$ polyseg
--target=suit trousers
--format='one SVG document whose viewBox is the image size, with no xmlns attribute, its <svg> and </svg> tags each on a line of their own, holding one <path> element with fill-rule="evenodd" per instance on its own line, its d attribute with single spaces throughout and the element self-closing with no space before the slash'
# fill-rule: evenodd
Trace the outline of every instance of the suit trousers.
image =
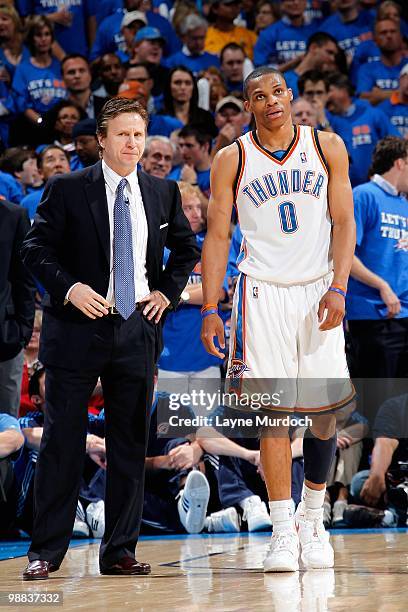
<svg viewBox="0 0 408 612">
<path fill-rule="evenodd" d="M 105 433 L 107 462 L 105 509 L 105 533 L 100 546 L 100 564 L 102 568 L 114 564 L 123 556 L 134 556 L 140 528 L 144 488 L 144 467 L 153 390 L 154 363 L 158 331 L 155 324 L 145 319 L 138 309 L 126 321 L 119 315 L 109 315 L 91 323 L 96 328 L 83 367 L 75 371 L 46 365 L 45 396 L 45 421 L 34 485 L 34 520 L 32 542 L 28 555 L 30 561 L 41 559 L 60 565 L 67 550 L 72 533 L 86 449 L 87 421 L 87 402 L 100 376 L 103 389 L 105 414 Z"/>
</svg>

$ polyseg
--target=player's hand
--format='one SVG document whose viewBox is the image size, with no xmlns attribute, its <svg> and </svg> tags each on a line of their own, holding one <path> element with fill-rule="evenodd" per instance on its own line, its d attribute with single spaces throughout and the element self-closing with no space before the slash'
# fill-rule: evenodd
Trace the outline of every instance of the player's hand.
<svg viewBox="0 0 408 612">
<path fill-rule="evenodd" d="M 207 352 L 224 360 L 225 354 L 220 352 L 216 347 L 214 343 L 214 337 L 217 337 L 219 345 L 223 350 L 225 347 L 224 327 L 222 319 L 216 314 L 211 314 L 204 318 L 202 322 L 201 339 Z"/>
<path fill-rule="evenodd" d="M 86 451 L 90 458 L 101 468 L 106 469 L 106 453 L 105 440 L 95 435 L 88 434 L 86 441 Z"/>
<path fill-rule="evenodd" d="M 345 449 L 349 447 L 353 444 L 353 439 L 347 434 L 343 433 L 339 433 L 337 436 L 337 448 L 341 449 Z"/>
<path fill-rule="evenodd" d="M 321 324 L 318 328 L 322 331 L 327 331 L 333 329 L 341 324 L 345 314 L 345 298 L 341 295 L 333 291 L 328 291 L 322 298 L 319 303 L 318 316 L 318 320 Z M 324 312 L 327 311 L 326 315 L 323 322 Z"/>
<path fill-rule="evenodd" d="M 257 467 L 261 466 L 260 465 L 260 451 L 258 450 L 248 450 L 245 459 L 253 465 Z"/>
<path fill-rule="evenodd" d="M 189 469 L 198 464 L 203 454 L 201 447 L 197 444 L 183 444 L 175 448 L 171 449 L 169 453 L 168 453 L 170 461 L 170 468 L 178 470 Z"/>
<path fill-rule="evenodd" d="M 367 505 L 372 506 L 376 506 L 386 489 L 385 478 L 378 477 L 374 476 L 369 476 L 362 488 L 360 493 L 360 497 Z"/>
<path fill-rule="evenodd" d="M 382 300 L 387 307 L 387 318 L 391 318 L 395 317 L 399 313 L 401 309 L 401 305 L 400 301 L 398 297 L 392 290 L 388 283 L 385 283 L 383 287 L 381 287 L 380 291 L 380 295 Z"/>
<path fill-rule="evenodd" d="M 140 303 L 146 304 L 143 310 L 143 314 L 150 322 L 154 317 L 154 322 L 158 323 L 164 311 L 167 307 L 168 303 L 160 292 L 155 290 L 140 300 Z"/>
<path fill-rule="evenodd" d="M 105 298 L 93 290 L 90 286 L 80 283 L 72 288 L 69 297 L 69 301 L 88 317 L 92 319 L 96 319 L 108 314 L 108 310 L 109 304 Z"/>
</svg>

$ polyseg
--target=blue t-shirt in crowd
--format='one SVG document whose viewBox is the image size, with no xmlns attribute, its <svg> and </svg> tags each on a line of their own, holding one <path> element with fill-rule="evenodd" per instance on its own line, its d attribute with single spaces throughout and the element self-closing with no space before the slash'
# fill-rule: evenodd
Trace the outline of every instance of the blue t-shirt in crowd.
<svg viewBox="0 0 408 612">
<path fill-rule="evenodd" d="M 201 171 L 196 170 L 197 178 L 197 183 L 202 192 L 208 197 L 209 197 L 210 193 L 210 167 L 209 169 Z"/>
<path fill-rule="evenodd" d="M 358 72 L 357 81 L 357 96 L 363 92 L 369 92 L 375 87 L 386 90 L 396 90 L 399 86 L 399 76 L 402 69 L 408 62 L 408 58 L 403 58 L 399 64 L 395 66 L 386 66 L 381 60 L 375 61 L 362 65 Z"/>
<path fill-rule="evenodd" d="M 380 104 L 379 104 L 377 108 L 384 112 L 389 118 L 391 122 L 398 130 L 401 136 L 408 139 L 408 105 L 401 102 L 399 98 L 398 92 L 394 92 L 390 99 L 386 100 Z"/>
<path fill-rule="evenodd" d="M 334 131 L 341 136 L 344 141 L 350 157 L 350 179 L 353 186 L 360 184 L 367 181 L 369 168 L 371 164 L 372 153 L 378 141 L 388 135 L 394 135 L 399 136 L 399 132 L 392 124 L 387 116 L 380 110 L 371 106 L 368 102 L 364 100 L 354 99 L 347 115 L 330 114 L 330 123 Z"/>
<path fill-rule="evenodd" d="M 90 55 L 91 61 L 109 52 L 115 52 L 119 50 L 126 53 L 126 47 L 123 35 L 121 31 L 121 24 L 125 11 L 121 9 L 106 17 L 97 29 L 96 36 Z M 145 15 L 148 22 L 148 26 L 158 28 L 165 39 L 164 55 L 167 56 L 177 52 L 182 47 L 181 43 L 169 21 L 157 13 L 150 11 L 146 11 Z"/>
<path fill-rule="evenodd" d="M 22 113 L 27 109 L 32 109 L 41 114 L 47 112 L 56 102 L 66 98 L 67 94 L 65 85 L 61 77 L 60 62 L 55 58 L 53 58 L 50 66 L 46 68 L 40 68 L 33 65 L 30 60 L 24 61 L 17 66 L 12 83 L 12 94 L 15 100 L 17 111 Z"/>
<path fill-rule="evenodd" d="M 305 53 L 307 40 L 317 29 L 318 22 L 314 22 L 296 27 L 290 24 L 288 20 L 284 18 L 262 30 L 254 47 L 254 65 L 257 66 L 271 64 L 277 65 L 286 62 L 299 56 Z"/>
<path fill-rule="evenodd" d="M 182 128 L 184 125 L 180 120 L 175 117 L 168 115 L 164 115 L 154 114 L 149 117 L 148 131 L 148 135 L 151 136 L 161 135 L 163 136 L 170 137 L 171 133 L 175 130 Z"/>
<path fill-rule="evenodd" d="M 18 204 L 23 200 L 24 194 L 21 184 L 11 175 L 0 170 L 0 196 L 9 201 Z"/>
<path fill-rule="evenodd" d="M 381 52 L 374 40 L 368 40 L 363 42 L 355 48 L 352 63 L 350 67 L 350 78 L 354 86 L 357 86 L 358 73 L 361 66 L 368 63 L 380 60 Z"/>
<path fill-rule="evenodd" d="M 212 54 L 205 52 L 199 55 L 193 55 L 185 53 L 182 49 L 163 61 L 163 65 L 171 69 L 177 66 L 181 65 L 189 69 L 196 76 L 201 71 L 213 66 L 219 68 L 220 63 L 217 55 Z"/>
<path fill-rule="evenodd" d="M 354 51 L 363 41 L 372 39 L 373 35 L 372 32 L 375 19 L 369 11 L 364 10 L 359 12 L 358 18 L 350 22 L 344 23 L 341 18 L 338 11 L 326 19 L 320 27 L 318 31 L 329 33 L 338 41 L 339 45 L 349 56 L 353 57 Z"/>
<path fill-rule="evenodd" d="M 22 16 L 33 15 L 46 15 L 54 13 L 64 8 L 72 14 L 73 18 L 71 26 L 65 26 L 55 23 L 54 30 L 56 40 L 67 54 L 74 53 L 79 53 L 86 56 L 88 55 L 87 38 L 87 31 L 86 24 L 88 17 L 92 15 L 89 4 L 87 0 L 17 0 L 17 4 L 19 12 Z"/>
<path fill-rule="evenodd" d="M 2 433 L 6 431 L 11 429 L 16 431 L 21 432 L 21 429 L 19 424 L 18 419 L 11 415 L 4 413 L 0 413 L 0 433 Z"/>
<path fill-rule="evenodd" d="M 163 330 L 164 348 L 158 363 L 159 368 L 170 371 L 200 371 L 212 366 L 221 365 L 221 359 L 207 353 L 200 339 L 201 321 L 201 307 L 197 305 L 191 305 L 187 303 L 180 306 L 175 312 L 171 312 L 167 315 Z M 188 280 L 188 284 L 198 284 L 202 282 L 201 273 L 201 262 L 198 262 Z M 205 236 L 205 232 L 201 232 L 196 235 L 197 243 L 201 250 Z M 170 252 L 165 248 L 164 263 L 168 260 Z M 224 290 L 228 291 L 227 278 L 224 278 Z"/>
<path fill-rule="evenodd" d="M 27 210 L 30 220 L 33 221 L 36 211 L 41 199 L 43 192 L 43 188 L 39 189 L 27 195 L 23 198 L 21 202 L 21 206 Z"/>
<path fill-rule="evenodd" d="M 237 265 L 237 261 L 241 250 L 241 246 L 243 237 L 239 224 L 237 224 L 233 233 L 230 244 L 228 260 L 227 269 L 227 277 L 232 278 L 239 276 L 239 271 Z"/>
<path fill-rule="evenodd" d="M 287 70 L 289 71 L 285 71 L 284 76 L 287 86 L 287 87 L 292 89 L 293 97 L 295 99 L 299 96 L 298 83 L 299 75 L 293 70 Z"/>
<path fill-rule="evenodd" d="M 10 75 L 11 80 L 13 79 L 15 71 L 17 66 L 11 63 L 6 56 L 4 48 L 0 48 L 0 63 L 2 63 Z M 30 57 L 30 53 L 27 47 L 23 46 L 21 58 L 19 64 L 22 61 L 27 61 Z"/>
<path fill-rule="evenodd" d="M 390 194 L 374 181 L 370 181 L 353 189 L 357 238 L 356 255 L 368 269 L 384 279 L 401 301 L 401 310 L 397 318 L 408 317 L 408 202 L 404 197 Z M 347 318 L 351 320 L 358 319 L 381 319 L 386 317 L 387 308 L 381 299 L 379 291 L 350 277 L 346 305 Z"/>
</svg>

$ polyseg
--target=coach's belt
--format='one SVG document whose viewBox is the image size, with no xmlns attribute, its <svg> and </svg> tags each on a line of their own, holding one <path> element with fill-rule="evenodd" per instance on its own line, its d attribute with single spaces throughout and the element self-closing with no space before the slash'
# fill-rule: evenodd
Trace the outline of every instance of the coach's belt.
<svg viewBox="0 0 408 612">
<path fill-rule="evenodd" d="M 109 316 L 110 315 L 120 315 L 119 311 L 117 310 L 116 306 L 112 305 L 107 308 Z M 135 309 L 138 310 L 141 308 L 142 304 L 139 302 L 135 304 Z"/>
</svg>

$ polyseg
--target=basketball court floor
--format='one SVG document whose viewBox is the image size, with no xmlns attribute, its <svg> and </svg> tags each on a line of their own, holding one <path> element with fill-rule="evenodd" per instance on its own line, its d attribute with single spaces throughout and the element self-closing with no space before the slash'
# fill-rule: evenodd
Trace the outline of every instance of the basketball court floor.
<svg viewBox="0 0 408 612">
<path fill-rule="evenodd" d="M 408 608 L 408 529 L 389 529 L 385 530 L 340 530 L 332 532 L 332 540 L 336 555 L 336 566 L 334 570 L 313 570 L 290 574 L 263 574 L 262 563 L 269 541 L 269 534 L 243 534 L 151 537 L 141 537 L 137 558 L 152 564 L 152 575 L 144 577 L 119 577 L 101 576 L 98 572 L 98 544 L 93 540 L 74 540 L 59 572 L 53 573 L 47 582 L 22 582 L 20 575 L 26 563 L 27 543 L 0 543 L 0 610 L 9 601 L 8 593 L 24 593 L 33 596 L 58 592 L 54 599 L 63 599 L 62 605 L 7 605 L 8 609 L 42 610 L 46 607 L 67 610 L 83 610 L 109 612 L 125 608 L 150 612 L 173 610 L 179 612 L 234 611 L 323 612 L 327 610 L 365 612 L 406 612 Z"/>
</svg>

